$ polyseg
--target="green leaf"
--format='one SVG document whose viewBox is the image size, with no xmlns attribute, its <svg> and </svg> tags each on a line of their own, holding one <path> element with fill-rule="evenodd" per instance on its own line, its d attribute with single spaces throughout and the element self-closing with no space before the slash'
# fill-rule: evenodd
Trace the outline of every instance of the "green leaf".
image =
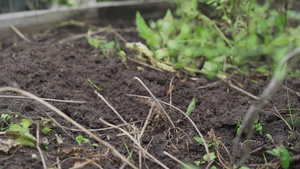
<svg viewBox="0 0 300 169">
<path fill-rule="evenodd" d="M 36 138 L 31 134 L 27 132 L 25 133 L 18 133 L 20 134 L 18 138 L 14 140 L 21 143 L 22 145 L 26 146 L 35 147 L 36 142 Z"/>
<path fill-rule="evenodd" d="M 30 120 L 26 119 L 23 119 L 21 123 L 19 124 L 24 128 L 30 128 L 28 127 L 32 124 Z"/>
<path fill-rule="evenodd" d="M 52 129 L 47 126 L 46 126 L 42 128 L 42 132 L 45 134 L 46 134 L 52 131 Z"/>
<path fill-rule="evenodd" d="M 201 137 L 194 137 L 195 140 L 199 143 L 203 143 L 203 141 Z"/>
<path fill-rule="evenodd" d="M 266 150 L 266 152 L 270 154 L 275 156 L 280 157 L 280 151 L 279 153 L 277 149 L 272 149 L 274 150 Z"/>
<path fill-rule="evenodd" d="M 15 140 L 15 141 L 20 143 L 25 146 L 35 147 L 36 142 L 36 138 L 31 134 L 27 132 L 13 131 L 7 131 L 6 130 L 5 135 L 7 138 Z"/>
<path fill-rule="evenodd" d="M 137 29 L 139 33 L 139 36 L 146 40 L 148 45 L 150 45 L 152 48 L 157 49 L 160 47 L 160 43 L 161 39 L 159 35 L 158 34 L 153 32 L 148 26 L 139 12 L 137 12 L 136 15 L 136 21 Z"/>
<path fill-rule="evenodd" d="M 100 146 L 96 143 L 93 143 L 92 145 L 93 147 L 97 147 Z"/>
<path fill-rule="evenodd" d="M 202 69 L 210 76 L 215 76 L 215 75 L 217 72 L 218 68 L 218 64 L 215 62 L 210 61 L 206 61 Z"/>
<path fill-rule="evenodd" d="M 168 41 L 170 33 L 172 32 L 174 28 L 173 27 L 173 17 L 171 12 L 170 9 L 169 9 L 166 14 L 162 22 L 161 26 L 159 30 L 159 32 L 162 38 L 164 44 Z"/>
<path fill-rule="evenodd" d="M 210 159 L 211 161 L 217 158 L 215 154 L 215 152 L 211 152 L 210 154 L 209 152 Z M 203 160 L 208 161 L 208 156 L 206 153 L 203 157 Z"/>
<path fill-rule="evenodd" d="M 101 49 L 113 48 L 115 46 L 115 42 L 113 41 L 109 41 L 111 42 L 105 42 L 101 45 Z"/>
<path fill-rule="evenodd" d="M 16 141 L 20 143 L 25 146 L 29 146 L 34 147 L 36 143 L 36 139 L 31 133 L 30 135 L 29 128 L 30 124 L 31 126 L 31 121 L 27 119 L 23 119 L 21 123 L 19 124 L 11 124 L 9 125 L 9 129 L 7 129 L 5 133 L 6 137 L 7 137 Z"/>
<path fill-rule="evenodd" d="M 200 164 L 205 164 L 206 162 L 207 161 L 203 161 L 197 160 L 199 161 L 195 161 L 193 162 L 197 165 L 196 166 L 202 165 Z"/>
<path fill-rule="evenodd" d="M 263 74 L 264 73 L 266 73 L 268 68 L 266 65 L 259 67 L 254 70 L 256 71 Z"/>
<path fill-rule="evenodd" d="M 289 166 L 289 153 L 287 149 L 283 146 L 282 147 L 282 152 L 280 160 L 281 160 L 282 166 L 284 169 L 287 169 Z"/>
<path fill-rule="evenodd" d="M 163 49 L 158 49 L 155 53 L 155 57 L 157 60 L 161 60 L 166 59 L 169 55 L 169 53 L 167 49 L 165 48 L 161 48 Z"/>
<path fill-rule="evenodd" d="M 190 103 L 187 109 L 186 114 L 188 116 L 192 115 L 191 114 L 194 110 L 196 106 L 197 101 L 198 102 L 197 98 L 194 97 Z"/>
<path fill-rule="evenodd" d="M 251 169 L 248 167 L 243 166 L 238 169 Z"/>
<path fill-rule="evenodd" d="M 83 142 L 83 144 L 89 143 L 89 139 L 85 138 L 81 135 L 78 136 L 74 139 L 76 139 L 76 143 L 77 141 L 80 146 Z"/>
<path fill-rule="evenodd" d="M 184 23 L 181 28 L 179 36 L 176 38 L 179 40 L 184 40 L 189 39 L 191 34 L 191 30 L 190 26 L 186 23 Z"/>
<path fill-rule="evenodd" d="M 187 163 L 184 164 L 186 165 L 181 165 L 181 168 L 184 169 L 199 169 L 199 168 L 191 164 Z"/>
<path fill-rule="evenodd" d="M 285 15 L 283 13 L 279 13 L 276 18 L 276 22 L 275 20 L 276 24 L 276 26 L 280 34 L 281 33 L 285 30 L 284 29 L 286 24 Z"/>
</svg>

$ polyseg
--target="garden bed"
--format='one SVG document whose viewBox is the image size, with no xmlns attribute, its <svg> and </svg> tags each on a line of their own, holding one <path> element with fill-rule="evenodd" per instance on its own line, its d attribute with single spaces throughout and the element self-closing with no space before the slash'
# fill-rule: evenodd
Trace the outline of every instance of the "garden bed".
<svg viewBox="0 0 300 169">
<path fill-rule="evenodd" d="M 18 36 L 13 34 L 8 36 L 1 35 L 0 48 L 0 86 L 12 86 L 22 89 L 42 98 L 77 101 L 81 101 L 85 103 L 71 103 L 48 101 L 54 106 L 87 129 L 100 129 L 93 133 L 111 144 L 124 156 L 128 156 L 128 152 L 125 147 L 129 147 L 130 151 L 134 150 L 134 145 L 128 138 L 116 129 L 107 129 L 108 126 L 99 121 L 99 117 L 115 125 L 122 125 L 122 121 L 103 100 L 94 93 L 95 87 L 89 83 L 88 78 L 100 88 L 99 92 L 122 117 L 126 122 L 130 122 L 141 129 L 149 113 L 150 108 L 149 103 L 128 94 L 150 96 L 146 89 L 136 80 L 132 81 L 134 77 L 138 77 L 143 82 L 156 98 L 172 104 L 185 112 L 191 100 L 195 97 L 198 101 L 195 108 L 190 117 L 210 144 L 215 138 L 225 145 L 226 149 L 220 144 L 218 150 L 215 145 L 210 148 L 211 152 L 219 152 L 226 162 L 232 164 L 227 149 L 232 156 L 233 150 L 233 141 L 237 132 L 237 124 L 240 118 L 244 116 L 247 110 L 255 100 L 247 95 L 233 88 L 227 83 L 213 79 L 209 79 L 202 75 L 191 77 L 181 73 L 169 73 L 151 68 L 127 59 L 128 68 L 117 55 L 108 57 L 98 52 L 88 44 L 86 38 L 72 39 L 66 43 L 59 45 L 60 41 L 78 34 L 86 33 L 91 25 L 87 23 L 84 27 L 70 26 L 64 26 L 60 27 L 28 34 L 29 42 L 25 41 Z M 106 147 L 100 144 L 96 147 L 91 145 L 97 142 L 81 131 L 69 130 L 76 129 L 73 125 L 39 103 L 30 99 L 0 98 L 0 114 L 17 114 L 21 117 L 15 119 L 16 123 L 23 119 L 30 119 L 36 122 L 39 118 L 54 119 L 61 127 L 55 126 L 49 134 L 41 134 L 40 139 L 48 138 L 49 142 L 48 149 L 42 149 L 47 166 L 55 168 L 58 162 L 62 168 L 70 168 L 93 159 L 82 168 L 98 168 L 96 163 L 104 168 L 118 168 L 124 163 Z M 289 89 L 282 87 L 260 113 L 258 118 L 262 125 L 262 133 L 255 131 L 252 140 L 252 153 L 245 165 L 255 169 L 261 167 L 266 163 L 264 156 L 269 163 L 274 163 L 278 161 L 275 157 L 265 152 L 265 150 L 271 149 L 280 143 L 293 150 L 295 154 L 299 154 L 299 135 L 300 119 L 299 115 L 300 97 L 294 91 L 299 91 L 300 85 L 300 78 L 287 78 L 284 84 Z M 171 154 L 183 162 L 193 163 L 197 161 L 203 161 L 203 157 L 206 153 L 203 145 L 194 140 L 198 135 L 190 121 L 178 111 L 166 105 L 164 107 L 176 127 L 175 129 L 164 115 L 158 115 L 152 116 L 141 140 L 141 145 L 151 154 L 164 164 L 170 168 L 180 168 L 181 165 L 163 153 L 165 151 Z M 6 154 L 0 151 L 0 168 L 42 168 L 42 162 L 36 149 L 32 147 L 24 146 L 13 154 Z M 108 23 L 128 42 L 144 42 L 138 36 L 135 26 L 134 21 L 109 20 L 105 23 L 99 22 L 92 24 L 98 28 L 106 28 Z M 269 81 L 268 77 L 251 77 L 231 81 L 233 84 L 256 96 L 260 95 Z M 283 117 L 289 122 L 289 107 L 294 110 L 290 113 L 298 115 L 294 117 L 294 127 L 296 132 L 292 135 L 289 134 L 289 129 L 283 120 L 276 116 L 278 110 Z M 116 39 L 117 33 L 108 28 L 97 35 L 106 36 L 108 41 Z M 161 168 L 158 164 L 145 157 L 142 161 L 142 168 Z M 90 140 L 90 144 L 78 144 L 74 138 L 79 135 Z M 127 53 L 127 57 L 133 57 L 134 53 L 124 48 L 126 44 L 120 40 L 120 45 Z M 138 167 L 138 152 L 134 151 L 131 156 Z M 64 141 L 61 146 L 57 146 L 55 133 Z M 224 164 L 216 159 L 212 165 L 222 168 Z M 298 162 L 292 162 L 290 168 L 299 168 L 299 159 Z M 267 138 L 266 134 L 270 134 L 275 142 L 273 143 Z M 30 131 L 35 136 L 35 127 L 31 126 Z M 1 95 L 14 95 L 8 92 Z M 0 136 L 1 140 L 5 138 L 4 134 Z M 202 167 L 208 165 L 203 163 Z"/>
</svg>

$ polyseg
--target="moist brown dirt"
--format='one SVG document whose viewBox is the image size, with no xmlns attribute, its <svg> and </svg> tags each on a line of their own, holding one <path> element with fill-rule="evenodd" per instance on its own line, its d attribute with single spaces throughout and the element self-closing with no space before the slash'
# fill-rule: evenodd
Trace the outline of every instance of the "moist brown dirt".
<svg viewBox="0 0 300 169">
<path fill-rule="evenodd" d="M 195 110 L 190 116 L 200 131 L 209 142 L 208 132 L 213 131 L 215 135 L 227 148 L 231 156 L 233 151 L 233 140 L 237 131 L 237 123 L 240 117 L 244 116 L 248 108 L 255 100 L 222 82 L 215 86 L 199 89 L 199 87 L 211 84 L 217 80 L 208 79 L 201 75 L 187 79 L 184 73 L 180 73 L 180 79 L 176 74 L 159 71 L 128 61 L 128 69 L 117 56 L 105 57 L 88 44 L 85 38 L 73 41 L 69 44 L 59 44 L 58 42 L 64 38 L 80 33 L 87 33 L 87 27 L 80 28 L 69 26 L 51 30 L 48 34 L 41 32 L 27 35 L 33 42 L 26 42 L 15 35 L 1 35 L 0 62 L 0 86 L 12 86 L 17 87 L 43 98 L 66 100 L 86 101 L 88 103 L 69 103 L 49 102 L 70 117 L 88 129 L 102 129 L 108 127 L 99 121 L 99 117 L 115 125 L 123 124 L 122 120 L 94 93 L 95 88 L 88 82 L 88 78 L 102 90 L 100 92 L 127 122 L 131 122 L 140 128 L 145 121 L 151 107 L 135 97 L 127 96 L 124 92 L 130 83 L 127 93 L 145 96 L 150 96 L 144 87 L 136 81 L 131 82 L 134 76 L 140 78 L 156 98 L 170 103 L 170 96 L 168 92 L 171 80 L 174 87 L 172 94 L 172 104 L 185 112 L 193 96 L 198 99 Z M 66 132 L 56 126 L 50 134 L 41 134 L 41 138 L 46 137 L 50 140 L 49 149 L 43 149 L 45 159 L 48 166 L 55 166 L 57 156 L 59 157 L 62 168 L 68 168 L 91 159 L 104 168 L 118 168 L 122 165 L 121 161 L 103 146 L 93 147 L 89 144 L 78 145 L 74 138 L 79 135 L 90 138 L 81 131 L 74 131 L 75 127 L 52 111 L 40 104 L 29 99 L 18 99 L 0 98 L 0 113 L 14 113 L 28 119 L 35 121 L 40 117 L 46 118 L 53 117 L 62 127 L 67 127 Z M 246 163 L 252 168 L 256 168 L 266 163 L 263 154 L 270 163 L 279 160 L 264 151 L 282 143 L 288 146 L 295 155 L 299 155 L 299 133 L 300 121 L 299 117 L 300 99 L 297 95 L 281 88 L 260 113 L 258 119 L 264 123 L 261 136 L 259 132 L 254 132 L 252 139 L 252 150 L 262 147 L 253 153 Z M 194 140 L 197 134 L 191 123 L 181 114 L 168 106 L 164 106 L 176 128 L 172 127 L 169 121 L 161 115 L 156 115 L 152 117 L 141 142 L 142 146 L 167 166 L 171 168 L 180 168 L 179 164 L 162 153 L 166 151 L 182 161 L 192 163 L 201 159 L 205 154 L 205 148 Z M 43 168 L 38 151 L 34 148 L 24 146 L 14 154 L 10 156 L 0 151 L 0 168 Z M 125 144 L 133 151 L 133 145 L 126 136 L 121 136 L 119 131 L 111 129 L 93 132 L 104 140 L 115 146 L 120 153 L 127 156 Z M 242 88 L 251 93 L 258 96 L 267 84 L 269 80 L 255 79 L 257 83 L 252 82 L 249 77 L 238 81 Z M 121 28 L 133 28 L 130 32 L 118 31 L 128 42 L 142 41 L 134 29 L 134 24 L 128 21 L 115 23 L 112 27 Z M 299 109 L 291 112 L 299 116 L 294 118 L 294 127 L 296 132 L 291 136 L 284 121 L 275 116 L 276 112 L 274 108 L 278 109 L 284 118 L 290 122 L 287 109 L 289 103 L 291 108 Z M 288 78 L 285 83 L 287 87 L 299 92 L 300 84 L 300 78 Z M 143 168 L 161 168 L 157 164 L 148 159 L 143 159 Z M 58 147 L 55 140 L 55 133 L 64 139 L 62 146 Z M 226 161 L 231 162 L 225 149 L 220 147 L 219 151 Z M 110 40 L 115 40 L 114 33 L 105 32 L 100 34 Z M 138 152 L 133 152 L 133 159 L 138 165 Z M 290 168 L 299 168 L 299 161 L 292 163 Z M 272 135 L 275 143 L 271 143 L 267 138 L 266 134 Z M 98 168 L 92 164 L 87 164 L 82 168 Z M 212 165 L 222 168 L 221 163 L 217 160 Z M 132 57 L 133 53 L 126 50 L 128 57 Z M 30 132 L 35 135 L 35 125 Z M 216 152 L 214 145 L 209 151 Z M 33 158 L 31 154 L 36 154 L 38 158 Z M 5 138 L 4 134 L 0 136 L 1 140 Z M 96 143 L 93 139 L 89 139 L 91 143 Z M 0 94 L 14 94 L 9 92 Z M 122 41 L 120 46 L 125 47 Z"/>
</svg>

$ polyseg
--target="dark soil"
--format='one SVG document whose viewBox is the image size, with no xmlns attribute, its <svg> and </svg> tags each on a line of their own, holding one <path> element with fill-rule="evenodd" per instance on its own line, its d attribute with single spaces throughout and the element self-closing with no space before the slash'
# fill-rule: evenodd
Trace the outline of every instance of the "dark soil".
<svg viewBox="0 0 300 169">
<path fill-rule="evenodd" d="M 123 94 L 134 76 L 140 78 L 154 95 L 154 96 L 169 103 L 170 97 L 168 90 L 173 77 L 172 104 L 185 112 L 193 97 L 199 99 L 195 110 L 190 116 L 200 131 L 209 142 L 208 132 L 213 131 L 215 135 L 227 148 L 232 156 L 233 148 L 233 140 L 237 131 L 237 123 L 240 117 L 244 116 L 249 106 L 255 101 L 248 96 L 228 86 L 224 81 L 215 86 L 199 89 L 199 87 L 207 85 L 217 80 L 210 80 L 201 75 L 188 79 L 182 72 L 180 78 L 172 73 L 163 72 L 128 61 L 129 68 L 117 57 L 106 57 L 96 52 L 94 48 L 89 46 L 85 38 L 73 41 L 69 44 L 61 44 L 57 43 L 64 38 L 80 33 L 87 32 L 87 27 L 81 28 L 70 26 L 51 30 L 48 34 L 41 32 L 27 35 L 33 42 L 27 42 L 14 35 L 7 36 L 1 35 L 0 62 L 0 86 L 12 86 L 17 87 L 43 98 L 66 100 L 87 101 L 85 104 L 49 102 L 67 115 L 88 129 L 100 129 L 108 127 L 97 119 L 101 118 L 115 125 L 123 124 L 120 119 L 94 92 L 95 88 L 89 83 L 87 78 L 100 87 L 101 91 L 99 91 L 127 122 L 132 122 L 140 129 L 150 110 L 150 106 L 134 97 Z M 258 117 L 264 124 L 261 136 L 259 132 L 254 132 L 252 144 L 252 150 L 256 150 L 246 163 L 255 169 L 266 163 L 263 154 L 269 163 L 278 162 L 277 158 L 268 154 L 264 150 L 273 148 L 281 143 L 285 144 L 293 154 L 298 155 L 300 151 L 299 146 L 300 110 L 300 99 L 296 94 L 289 92 L 282 87 L 278 93 L 272 98 L 269 105 L 265 106 Z M 180 168 L 179 164 L 162 153 L 166 151 L 182 161 L 192 163 L 201 159 L 205 154 L 205 148 L 195 141 L 194 137 L 198 136 L 191 123 L 179 112 L 164 106 L 176 127 L 175 130 L 167 119 L 161 115 L 153 116 L 140 143 L 153 155 L 170 168 Z M 104 168 L 119 168 L 123 163 L 105 147 L 101 145 L 95 148 L 88 144 L 79 145 L 75 140 L 75 136 L 82 135 L 89 138 L 84 132 L 66 129 L 67 133 L 56 126 L 50 134 L 41 134 L 41 138 L 47 137 L 50 142 L 48 150 L 42 149 L 48 166 L 55 167 L 56 157 L 59 157 L 62 168 L 68 168 L 91 159 Z M 36 122 L 39 117 L 48 118 L 47 114 L 56 120 L 61 126 L 76 129 L 70 123 L 39 103 L 29 99 L 18 99 L 0 98 L 0 113 L 12 113 L 19 114 L 23 118 L 31 119 Z M 10 169 L 21 168 L 43 168 L 38 151 L 34 148 L 24 146 L 13 155 L 0 152 L 0 168 Z M 124 143 L 133 151 L 133 145 L 126 136 L 121 136 L 119 131 L 111 129 L 94 132 L 99 137 L 113 145 L 121 154 L 128 155 Z M 269 81 L 261 78 L 255 79 L 257 83 L 252 82 L 249 77 L 238 81 L 242 88 L 258 97 Z M 284 121 L 275 116 L 275 106 L 289 123 L 288 111 L 280 109 L 287 109 L 289 103 L 291 108 L 299 109 L 291 112 L 299 116 L 294 117 L 295 134 L 291 135 L 287 126 Z M 143 86 L 135 80 L 126 92 L 137 95 L 150 96 Z M 129 32 L 118 31 L 128 42 L 141 41 L 133 29 Z M 289 79 L 284 83 L 287 87 L 299 92 L 300 84 L 300 78 L 296 79 Z M 123 28 L 134 28 L 133 22 L 116 22 L 112 27 Z M 160 168 L 157 164 L 148 159 L 143 159 L 143 168 Z M 231 162 L 225 149 L 220 146 L 219 151 L 226 161 Z M 64 139 L 61 147 L 56 146 L 55 133 Z M 104 32 L 99 35 L 105 36 L 110 40 L 115 40 L 114 33 Z M 133 159 L 138 166 L 138 152 L 133 152 Z M 274 144 L 267 139 L 266 134 L 272 135 L 275 142 Z M 290 168 L 299 168 L 299 161 L 292 163 Z M 217 160 L 212 164 L 222 169 L 222 164 Z M 94 165 L 88 164 L 82 168 L 98 168 Z M 133 52 L 127 51 L 129 57 L 133 56 Z M 35 125 L 31 131 L 35 136 Z M 214 145 L 209 151 L 216 151 Z M 5 135 L 0 135 L 0 139 L 5 139 Z M 31 154 L 36 154 L 38 158 L 33 158 Z M 93 139 L 89 139 L 91 143 L 96 143 Z M 0 94 L 14 94 L 8 92 Z"/>
</svg>

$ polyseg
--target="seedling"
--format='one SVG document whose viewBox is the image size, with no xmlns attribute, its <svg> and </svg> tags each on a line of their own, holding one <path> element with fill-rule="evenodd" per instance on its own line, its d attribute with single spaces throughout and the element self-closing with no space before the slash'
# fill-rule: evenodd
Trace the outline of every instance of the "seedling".
<svg viewBox="0 0 300 169">
<path fill-rule="evenodd" d="M 78 136 L 74 139 L 76 139 L 76 143 L 77 141 L 79 145 L 84 144 L 86 144 L 90 142 L 90 140 L 86 138 L 85 138 L 81 135 Z"/>
<path fill-rule="evenodd" d="M 273 155 L 277 157 L 281 160 L 282 166 L 282 168 L 287 169 L 289 166 L 289 153 L 287 149 L 282 145 L 278 147 L 277 147 L 272 150 L 267 150 L 266 152 Z"/>
<path fill-rule="evenodd" d="M 188 116 L 192 115 L 191 114 L 194 110 L 196 106 L 197 101 L 198 102 L 197 98 L 194 97 L 190 103 L 187 109 L 186 114 Z"/>
<path fill-rule="evenodd" d="M 92 36 L 92 32 L 94 32 L 90 29 L 89 28 L 87 35 L 87 39 L 89 44 L 94 47 L 98 49 L 102 52 L 103 52 L 104 56 L 110 56 L 111 52 L 115 46 L 115 42 L 113 41 L 107 42 L 104 37 L 96 36 Z"/>
<path fill-rule="evenodd" d="M 51 132 L 52 130 L 51 128 L 56 126 L 55 122 L 53 120 L 49 119 L 47 119 L 40 117 L 39 119 L 39 123 L 41 127 L 41 132 L 45 134 L 47 134 Z"/>
<path fill-rule="evenodd" d="M 11 125 L 12 121 L 12 115 L 8 114 L 3 114 L 5 113 L 1 114 L 0 119 L 0 131 L 3 131 L 7 129 L 10 123 Z"/>
<path fill-rule="evenodd" d="M 194 137 L 194 138 L 196 141 L 197 142 L 201 144 L 202 146 L 204 144 L 202 138 L 200 137 Z M 209 148 L 217 144 L 215 143 L 207 143 L 207 145 Z"/>
<path fill-rule="evenodd" d="M 122 50 L 119 43 L 118 37 L 116 35 L 115 41 L 116 47 L 118 54 L 118 55 L 121 59 L 125 66 L 128 68 L 128 66 L 126 60 L 126 55 L 125 51 Z"/>
<path fill-rule="evenodd" d="M 206 153 L 203 157 L 203 161 L 200 161 L 200 160 L 193 162 L 197 165 L 195 166 L 198 166 L 202 164 L 206 164 L 204 163 L 208 162 L 208 157 Z M 204 143 L 201 137 L 194 137 L 195 140 L 202 145 L 204 144 Z M 210 160 L 212 160 L 216 159 L 215 152 L 212 152 L 208 155 L 210 156 Z M 208 148 L 209 147 L 211 147 L 217 144 L 215 143 L 207 143 Z"/>
<path fill-rule="evenodd" d="M 101 89 L 89 79 L 87 79 L 89 83 L 95 87 L 98 91 L 101 91 Z"/>
<path fill-rule="evenodd" d="M 198 160 L 200 161 L 196 161 L 194 162 L 196 165 L 197 166 L 204 164 L 205 164 L 209 161 L 208 158 L 207 154 L 206 153 L 203 157 L 203 161 Z M 215 154 L 215 152 L 212 152 L 208 155 L 210 156 L 210 160 L 212 161 L 216 159 L 217 158 Z"/>
<path fill-rule="evenodd" d="M 92 145 L 93 147 L 97 147 L 100 146 L 96 143 L 93 143 Z"/>
<path fill-rule="evenodd" d="M 130 158 L 133 165 L 135 165 L 135 163 L 133 159 L 132 155 L 129 149 L 129 148 L 124 140 L 123 140 L 126 150 Z"/>
<path fill-rule="evenodd" d="M 266 124 L 261 121 L 262 120 L 255 119 L 255 123 L 253 127 L 254 127 L 254 129 L 260 133 L 260 135 L 264 134 L 262 132 L 263 126 Z M 237 129 L 237 133 L 241 132 L 240 131 L 240 129 L 242 122 L 242 118 L 240 117 L 237 123 L 237 127 L 236 125 Z"/>
<path fill-rule="evenodd" d="M 42 132 L 45 134 L 47 134 L 51 132 L 53 130 L 47 126 L 46 126 L 42 128 Z"/>
<path fill-rule="evenodd" d="M 262 132 L 263 126 L 266 124 L 264 123 L 260 120 L 256 119 L 255 122 L 255 127 L 254 125 L 255 130 L 259 132 L 261 136 L 263 133 Z"/>
<path fill-rule="evenodd" d="M 293 135 L 295 131 L 294 128 L 294 123 L 297 122 L 298 122 L 299 118 L 298 120 L 297 114 L 292 114 L 291 111 L 294 110 L 300 110 L 298 109 L 293 109 L 289 107 L 288 109 L 280 109 L 283 110 L 288 110 L 289 112 L 290 120 L 285 119 L 275 107 L 275 109 L 277 113 L 278 114 L 273 114 L 276 116 L 282 120 L 283 120 L 285 124 L 286 124 L 289 129 L 289 134 L 292 135 Z"/>
<path fill-rule="evenodd" d="M 20 143 L 25 146 L 29 146 L 34 147 L 36 143 L 36 138 L 31 134 L 29 130 L 29 126 L 31 125 L 31 121 L 27 119 L 23 119 L 21 123 L 19 124 L 10 124 L 9 127 L 10 128 L 5 131 L 6 138 L 7 137 L 16 141 Z"/>
<path fill-rule="evenodd" d="M 270 134 L 266 134 L 267 137 L 271 142 L 272 143 L 274 144 L 275 142 L 273 138 Z"/>
</svg>

